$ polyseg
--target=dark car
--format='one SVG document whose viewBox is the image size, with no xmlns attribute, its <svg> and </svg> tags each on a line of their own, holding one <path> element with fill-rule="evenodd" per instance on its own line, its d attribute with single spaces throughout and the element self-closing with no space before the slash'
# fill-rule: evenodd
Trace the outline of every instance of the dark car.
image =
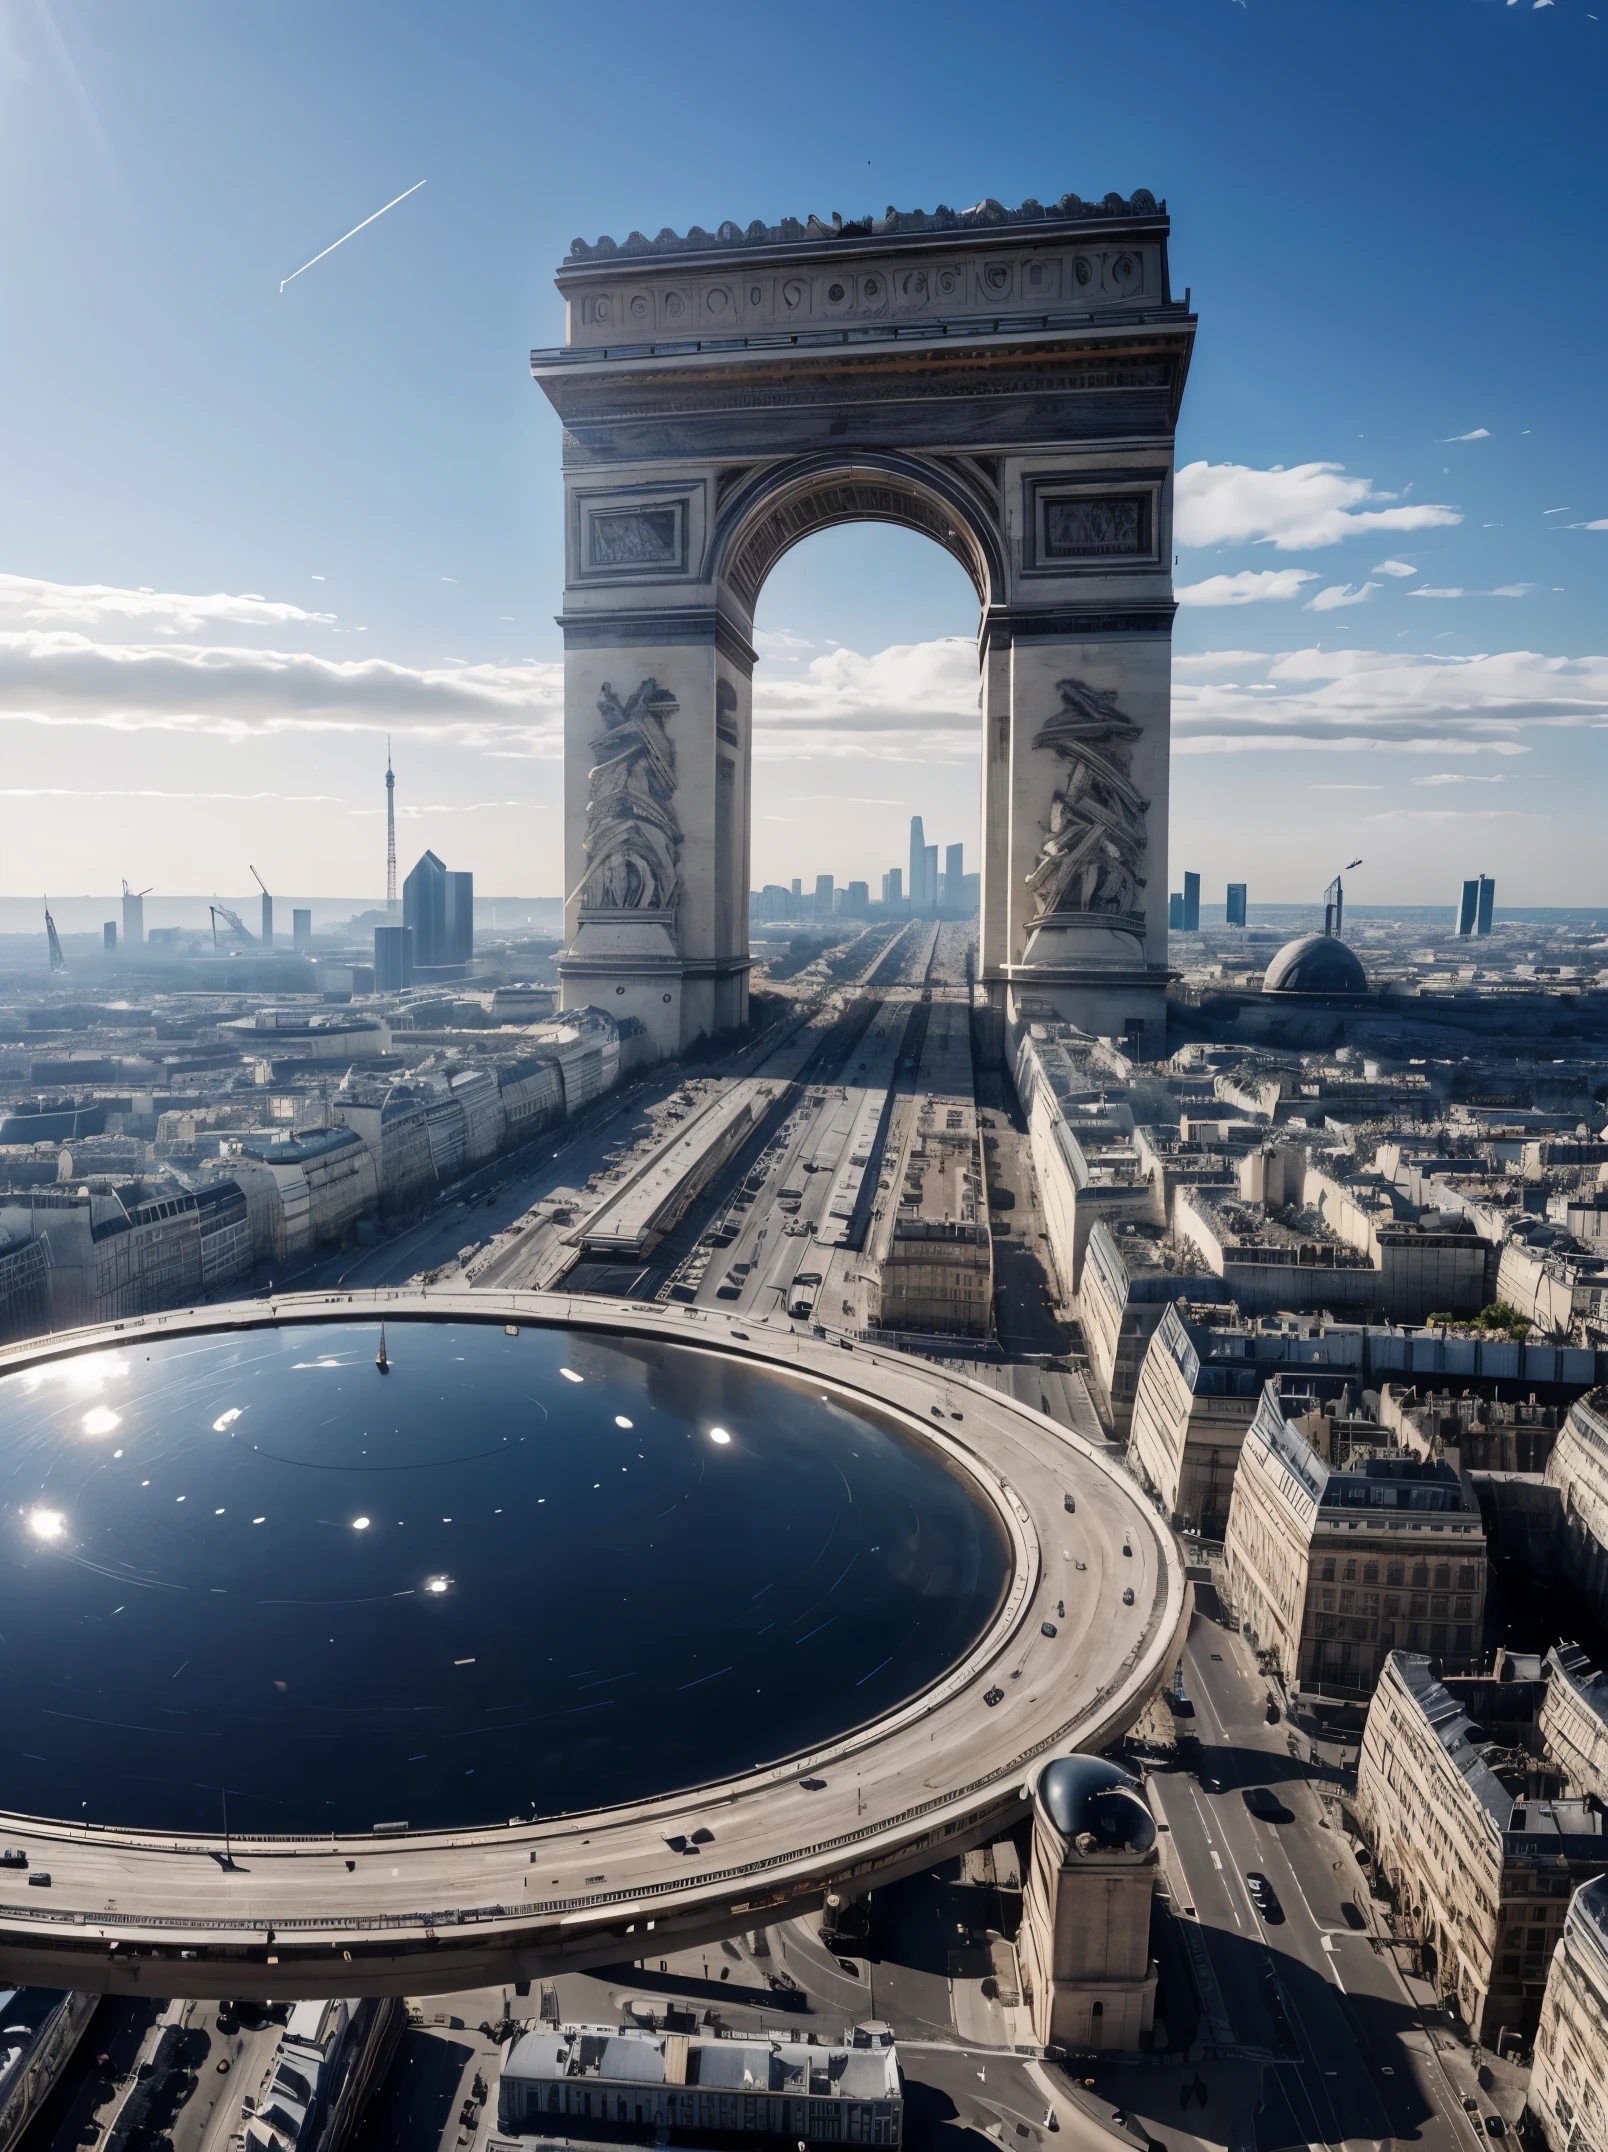
<svg viewBox="0 0 1608 2152">
<path fill-rule="evenodd" d="M 1270 1788 L 1263 1786 L 1254 1786 L 1244 1789 L 1242 1797 L 1248 1810 L 1259 1819 L 1274 1822 L 1290 1821 L 1290 1814 Z"/>
<path fill-rule="evenodd" d="M 1493 2113 L 1486 2116 L 1485 2123 L 1487 2134 L 1494 2139 L 1504 2138 L 1507 2132 L 1507 2128 L 1504 2118 L 1499 2114 Z"/>
<path fill-rule="evenodd" d="M 1340 1910 L 1349 1928 L 1355 1931 L 1363 1931 L 1366 1926 L 1366 1920 L 1360 1908 L 1352 1900 L 1348 1899 L 1342 1902 Z"/>
<path fill-rule="evenodd" d="M 1258 1871 L 1247 1872 L 1246 1881 L 1248 1891 L 1254 1905 L 1264 1921 L 1270 1925 L 1282 1922 L 1284 1918 L 1281 1904 L 1267 1878 Z"/>
</svg>

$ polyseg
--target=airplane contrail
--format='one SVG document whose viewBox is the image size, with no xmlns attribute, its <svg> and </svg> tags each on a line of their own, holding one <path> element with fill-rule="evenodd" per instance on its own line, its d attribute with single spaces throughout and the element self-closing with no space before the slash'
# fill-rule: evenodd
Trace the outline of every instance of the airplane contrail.
<svg viewBox="0 0 1608 2152">
<path fill-rule="evenodd" d="M 280 282 L 279 290 L 282 294 L 287 284 L 323 259 L 337 248 L 428 182 L 420 181 L 378 210 Z"/>
</svg>

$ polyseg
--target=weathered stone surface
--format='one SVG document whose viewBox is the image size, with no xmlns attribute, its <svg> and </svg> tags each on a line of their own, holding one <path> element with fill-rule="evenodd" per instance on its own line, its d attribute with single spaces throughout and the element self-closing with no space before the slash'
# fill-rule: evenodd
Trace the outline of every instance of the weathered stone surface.
<svg viewBox="0 0 1608 2152">
<path fill-rule="evenodd" d="M 1169 289 L 1165 210 L 1141 190 L 1132 196 L 817 220 L 578 243 L 557 276 L 568 305 L 567 344 L 531 355 L 533 372 L 563 421 L 566 494 L 566 1000 L 638 1017 L 664 1053 L 746 1018 L 753 611 L 775 561 L 812 533 L 847 521 L 890 521 L 928 536 L 963 564 L 978 594 L 983 748 L 981 986 L 1000 1011 L 1052 1014 L 1160 1046 L 1165 970 L 1173 436 L 1195 325 Z M 621 771 L 596 746 L 599 699 L 629 679 L 674 703 L 673 797 L 636 749 Z M 640 859 L 654 815 L 625 810 L 632 785 L 678 832 L 659 831 L 675 873 Z"/>
</svg>

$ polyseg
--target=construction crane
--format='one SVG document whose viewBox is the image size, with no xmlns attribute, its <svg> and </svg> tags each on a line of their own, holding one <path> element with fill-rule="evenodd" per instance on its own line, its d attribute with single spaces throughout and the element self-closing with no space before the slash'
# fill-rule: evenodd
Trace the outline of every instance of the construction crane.
<svg viewBox="0 0 1608 2152">
<path fill-rule="evenodd" d="M 257 940 L 244 925 L 238 914 L 223 904 L 214 902 L 208 906 L 211 914 L 214 949 L 218 949 L 218 931 L 217 924 L 220 916 L 232 931 L 246 946 L 255 946 Z"/>
<path fill-rule="evenodd" d="M 274 936 L 273 913 L 273 899 L 260 875 L 252 864 L 250 869 L 262 892 L 261 907 L 261 939 L 264 946 L 270 950 L 273 946 Z"/>
<path fill-rule="evenodd" d="M 53 973 L 67 969 L 59 935 L 46 900 L 44 914 L 49 956 L 49 969 Z"/>
</svg>

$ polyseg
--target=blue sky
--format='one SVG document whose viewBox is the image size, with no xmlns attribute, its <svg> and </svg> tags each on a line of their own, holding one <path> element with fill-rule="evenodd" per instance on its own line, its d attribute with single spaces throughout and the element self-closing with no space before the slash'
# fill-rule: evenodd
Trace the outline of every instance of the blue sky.
<svg viewBox="0 0 1608 2152">
<path fill-rule="evenodd" d="M 394 734 L 409 853 L 429 843 L 492 894 L 559 890 L 557 667 L 561 581 L 557 423 L 528 376 L 528 348 L 562 336 L 551 273 L 573 235 L 800 215 L 1149 187 L 1170 202 L 1174 285 L 1191 287 L 1202 325 L 1180 434 L 1181 504 L 1172 863 L 1280 900 L 1314 894 L 1335 859 L 1363 854 L 1358 901 L 1437 901 L 1463 872 L 1494 871 L 1505 903 L 1604 902 L 1608 789 L 1608 488 L 1602 415 L 1605 0 L 1067 0 L 990 17 L 970 7 L 545 6 L 0 0 L 0 407 L 7 415 L 0 557 L 0 889 L 244 890 L 253 859 L 280 890 L 369 896 L 381 887 L 383 737 Z M 944 841 L 976 832 L 974 601 L 957 568 L 918 538 L 867 528 L 818 537 L 783 561 L 761 601 L 756 875 L 873 875 L 900 858 L 910 811 Z M 280 293 L 279 279 L 418 179 L 425 187 Z"/>
</svg>

